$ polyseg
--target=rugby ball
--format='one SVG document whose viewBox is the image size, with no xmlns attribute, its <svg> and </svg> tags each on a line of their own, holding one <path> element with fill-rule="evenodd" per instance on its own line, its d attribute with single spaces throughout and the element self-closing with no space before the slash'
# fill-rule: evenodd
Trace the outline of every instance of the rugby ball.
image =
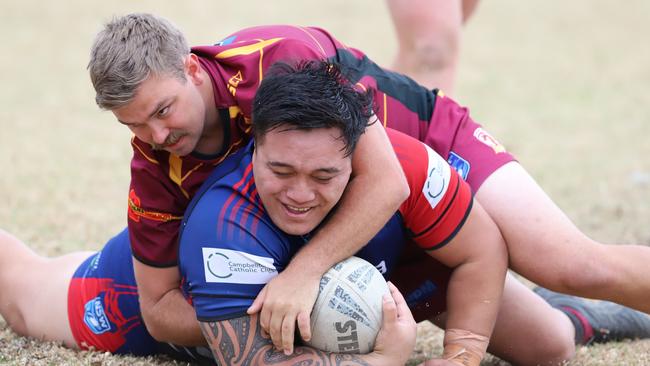
<svg viewBox="0 0 650 366">
<path fill-rule="evenodd" d="M 324 351 L 339 353 L 368 353 L 373 350 L 376 337 L 382 323 L 382 297 L 389 292 L 387 284 L 382 275 L 372 264 L 358 257 L 351 257 L 336 264 L 323 275 L 320 282 L 319 294 L 311 314 L 310 322 L 312 333 L 312 339 L 306 344 Z"/>
</svg>

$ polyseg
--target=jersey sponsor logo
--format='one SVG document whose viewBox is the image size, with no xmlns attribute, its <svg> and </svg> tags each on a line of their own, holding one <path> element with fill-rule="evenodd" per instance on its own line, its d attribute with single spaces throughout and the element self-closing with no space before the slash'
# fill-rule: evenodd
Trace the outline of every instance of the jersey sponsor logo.
<svg viewBox="0 0 650 366">
<path fill-rule="evenodd" d="M 216 46 L 223 46 L 228 45 L 234 42 L 234 40 L 238 37 L 236 36 L 233 36 L 226 38 L 214 44 Z"/>
<path fill-rule="evenodd" d="M 278 273 L 276 268 L 273 263 L 273 258 L 259 256 L 244 252 L 226 249 L 219 249 L 202 247 L 205 277 L 206 282 L 211 283 L 263 284 L 265 284 Z"/>
<path fill-rule="evenodd" d="M 405 299 L 409 308 L 420 302 L 431 297 L 437 290 L 437 286 L 430 280 L 426 280 L 425 282 L 413 291 L 405 295 Z"/>
<path fill-rule="evenodd" d="M 442 199 L 449 185 L 451 174 L 450 167 L 448 163 L 428 146 L 424 145 L 428 155 L 428 162 L 427 177 L 423 186 L 422 192 L 432 208 L 435 208 Z"/>
<path fill-rule="evenodd" d="M 84 306 L 84 322 L 93 333 L 97 334 L 101 334 L 111 330 L 111 326 L 109 320 L 105 313 L 102 298 L 98 296 L 94 298 L 87 302 Z"/>
<path fill-rule="evenodd" d="M 506 151 L 505 147 L 498 142 L 497 140 L 481 127 L 477 127 L 472 135 L 479 141 L 493 149 L 495 153 L 502 153 Z"/>
<path fill-rule="evenodd" d="M 468 161 L 464 159 L 459 155 L 453 152 L 449 152 L 448 162 L 450 166 L 456 170 L 458 174 L 462 177 L 463 180 L 467 180 L 466 179 L 470 170 L 470 165 Z"/>
</svg>

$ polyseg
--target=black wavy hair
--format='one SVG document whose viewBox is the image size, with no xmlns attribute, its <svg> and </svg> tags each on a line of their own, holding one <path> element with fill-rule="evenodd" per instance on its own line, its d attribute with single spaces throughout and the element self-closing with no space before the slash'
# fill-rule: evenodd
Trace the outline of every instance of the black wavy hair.
<svg viewBox="0 0 650 366">
<path fill-rule="evenodd" d="M 369 125 L 375 122 L 370 120 L 373 115 L 373 101 L 371 92 L 358 92 L 345 76 L 343 67 L 339 64 L 312 60 L 292 64 L 280 62 L 273 65 L 257 90 L 253 103 L 252 114 L 253 134 L 257 143 L 262 143 L 265 134 L 280 127 L 282 131 L 291 130 L 310 130 L 320 128 L 338 128 L 345 143 L 345 156 L 352 154 L 359 139 Z"/>
</svg>

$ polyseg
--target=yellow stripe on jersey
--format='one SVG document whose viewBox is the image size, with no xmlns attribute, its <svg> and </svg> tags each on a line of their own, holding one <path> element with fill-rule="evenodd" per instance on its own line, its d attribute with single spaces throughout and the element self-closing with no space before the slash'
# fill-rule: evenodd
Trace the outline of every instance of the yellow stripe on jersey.
<svg viewBox="0 0 650 366">
<path fill-rule="evenodd" d="M 384 115 L 383 124 L 385 128 L 387 125 L 387 111 L 388 107 L 387 102 L 387 96 L 384 92 L 383 97 L 384 111 Z"/>
<path fill-rule="evenodd" d="M 232 120 L 240 114 L 243 114 L 241 110 L 238 106 L 234 105 L 236 106 L 231 106 L 228 108 L 229 112 L 229 116 Z"/>
<path fill-rule="evenodd" d="M 245 124 L 244 131 L 242 131 L 246 134 L 250 134 L 250 133 L 252 129 L 252 124 L 250 119 L 243 115 L 243 113 L 239 107 L 237 106 L 231 106 L 227 109 L 229 109 L 229 115 L 231 119 L 233 119 L 237 117 L 237 116 L 241 114 L 243 116 Z"/>
<path fill-rule="evenodd" d="M 178 156 L 174 154 L 169 154 L 169 176 L 172 181 L 178 185 L 181 191 L 186 198 L 189 198 L 189 194 L 183 189 L 182 184 L 183 179 L 182 176 L 182 159 Z"/>
<path fill-rule="evenodd" d="M 296 27 L 306 33 L 316 44 L 320 49 L 321 52 L 323 56 L 324 57 L 328 56 L 327 55 L 324 49 L 321 44 L 317 41 L 315 37 L 303 27 Z"/>
<path fill-rule="evenodd" d="M 159 163 L 156 159 L 147 155 L 134 141 L 136 137 L 134 136 L 133 135 L 131 142 L 132 146 L 133 146 L 139 151 L 142 156 L 150 162 L 154 164 L 158 165 Z"/>
<path fill-rule="evenodd" d="M 263 67 L 264 51 L 262 48 L 260 51 L 260 56 L 258 66 L 258 71 L 259 75 L 258 82 L 258 86 L 260 86 L 262 81 L 264 77 L 263 72 Z"/>
<path fill-rule="evenodd" d="M 280 37 L 267 40 L 260 40 L 258 43 L 229 49 L 219 53 L 214 57 L 218 59 L 223 59 L 235 56 L 242 55 L 248 55 L 255 52 L 260 51 L 264 48 L 275 43 L 283 38 Z"/>
</svg>

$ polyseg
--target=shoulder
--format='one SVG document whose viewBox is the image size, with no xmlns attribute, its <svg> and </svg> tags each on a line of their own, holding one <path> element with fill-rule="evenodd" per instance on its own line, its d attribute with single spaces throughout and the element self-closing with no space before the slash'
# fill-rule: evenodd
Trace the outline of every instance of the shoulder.
<svg viewBox="0 0 650 366">
<path fill-rule="evenodd" d="M 192 48 L 192 52 L 205 57 L 210 57 L 220 60 L 225 60 L 247 56 L 253 56 L 257 59 L 261 51 L 272 53 L 275 59 L 283 56 L 287 57 L 300 56 L 304 57 L 318 55 L 322 57 L 331 56 L 335 48 L 333 45 L 339 45 L 339 43 L 325 31 L 318 28 L 287 25 L 271 25 L 246 28 L 231 34 L 211 46 L 197 46 Z"/>
<path fill-rule="evenodd" d="M 403 169 L 412 192 L 414 188 L 418 190 L 425 183 L 425 179 L 430 175 L 430 171 L 437 167 L 442 171 L 445 165 L 448 165 L 442 157 L 432 149 L 425 144 L 418 140 L 401 132 L 388 128 L 386 128 L 387 134 L 397 157 Z"/>
</svg>

